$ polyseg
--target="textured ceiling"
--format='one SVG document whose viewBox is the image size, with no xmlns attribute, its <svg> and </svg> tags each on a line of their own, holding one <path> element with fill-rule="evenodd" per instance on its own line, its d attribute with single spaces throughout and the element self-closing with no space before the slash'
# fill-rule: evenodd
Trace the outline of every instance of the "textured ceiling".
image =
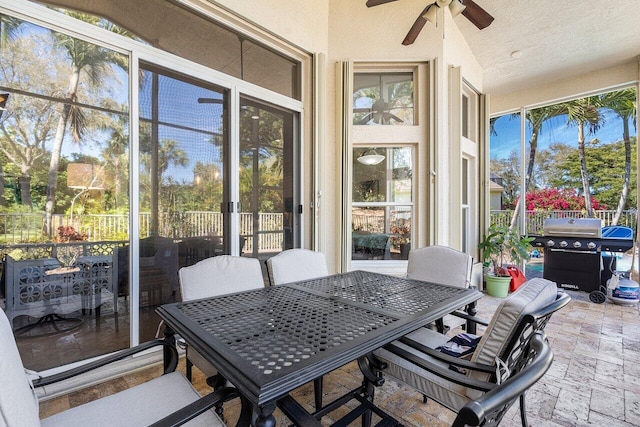
<svg viewBox="0 0 640 427">
<path fill-rule="evenodd" d="M 600 0 L 474 0 L 496 18 L 489 27 L 481 31 L 461 15 L 455 18 L 456 22 L 484 71 L 484 92 L 496 94 L 504 94 L 573 76 L 627 63 L 640 54 L 640 0 L 617 0 L 613 2 L 604 2 Z M 519 59 L 512 58 L 511 53 L 518 50 L 523 53 Z"/>
</svg>

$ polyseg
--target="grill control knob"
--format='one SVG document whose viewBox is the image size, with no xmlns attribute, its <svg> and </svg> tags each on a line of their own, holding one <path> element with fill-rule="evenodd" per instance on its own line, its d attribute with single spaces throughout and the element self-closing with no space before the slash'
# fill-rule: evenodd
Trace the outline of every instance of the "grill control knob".
<svg viewBox="0 0 640 427">
<path fill-rule="evenodd" d="M 548 246 L 546 247 L 551 247 L 555 246 L 555 242 L 553 240 L 549 240 L 550 241 L 547 241 L 546 245 Z"/>
<path fill-rule="evenodd" d="M 569 245 L 568 244 L 567 242 L 563 240 L 563 242 L 562 240 L 559 244 L 559 245 L 561 248 L 565 248 Z"/>
<path fill-rule="evenodd" d="M 587 245 L 588 249 L 592 249 L 591 250 L 595 249 L 597 245 L 596 244 L 595 242 L 589 242 Z"/>
<path fill-rule="evenodd" d="M 580 248 L 582 247 L 582 243 L 579 241 L 577 241 L 573 243 L 573 247 L 576 248 Z"/>
</svg>

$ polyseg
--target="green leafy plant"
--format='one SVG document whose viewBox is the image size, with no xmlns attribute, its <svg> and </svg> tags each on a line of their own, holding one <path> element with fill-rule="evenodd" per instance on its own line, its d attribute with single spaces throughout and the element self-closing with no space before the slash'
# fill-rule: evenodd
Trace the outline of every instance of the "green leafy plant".
<svg viewBox="0 0 640 427">
<path fill-rule="evenodd" d="M 497 276 L 509 276 L 506 266 L 512 264 L 518 265 L 530 258 L 530 252 L 532 249 L 531 242 L 535 239 L 531 237 L 521 236 L 517 231 L 506 226 L 500 226 L 492 225 L 479 243 L 478 247 L 482 254 L 483 263 L 493 265 L 493 274 Z"/>
</svg>

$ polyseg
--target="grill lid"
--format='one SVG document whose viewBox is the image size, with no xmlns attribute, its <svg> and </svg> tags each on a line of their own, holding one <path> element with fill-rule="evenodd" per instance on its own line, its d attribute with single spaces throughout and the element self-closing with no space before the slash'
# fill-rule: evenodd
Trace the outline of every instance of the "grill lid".
<svg viewBox="0 0 640 427">
<path fill-rule="evenodd" d="M 602 228 L 601 220 L 596 218 L 549 218 L 544 221 L 543 230 L 543 234 L 546 236 L 567 236 L 578 237 L 601 238 L 602 234 Z"/>
</svg>

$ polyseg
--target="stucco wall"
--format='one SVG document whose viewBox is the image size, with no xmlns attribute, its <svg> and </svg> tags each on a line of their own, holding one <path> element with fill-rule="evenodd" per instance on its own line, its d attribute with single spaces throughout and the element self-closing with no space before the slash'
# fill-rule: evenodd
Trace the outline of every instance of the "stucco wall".
<svg viewBox="0 0 640 427">
<path fill-rule="evenodd" d="M 216 0 L 211 2 L 234 12 L 250 21 L 261 26 L 288 41 L 310 52 L 327 52 L 328 17 L 329 5 L 327 0 L 313 0 L 301 2 L 297 0 Z"/>
</svg>

